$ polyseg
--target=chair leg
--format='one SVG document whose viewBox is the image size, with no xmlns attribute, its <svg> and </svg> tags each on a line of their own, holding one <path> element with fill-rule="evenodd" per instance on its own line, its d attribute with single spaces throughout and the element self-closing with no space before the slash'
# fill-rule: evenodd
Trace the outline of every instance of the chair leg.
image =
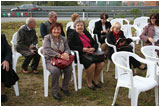
<svg viewBox="0 0 160 107">
<path fill-rule="evenodd" d="M 155 100 L 156 106 L 159 106 L 159 94 L 158 89 L 159 91 L 158 86 L 156 86 L 155 89 Z"/>
<path fill-rule="evenodd" d="M 107 72 L 109 72 L 110 62 L 112 61 L 108 60 L 107 67 Z"/>
<path fill-rule="evenodd" d="M 72 63 L 73 70 L 72 71 L 73 75 L 74 85 L 75 91 L 78 91 L 77 87 L 77 83 L 75 70 L 75 67 Z"/>
<path fill-rule="evenodd" d="M 19 96 L 19 93 L 18 82 L 16 82 L 15 85 L 13 85 L 16 96 Z"/>
<path fill-rule="evenodd" d="M 81 68 L 84 68 L 80 65 L 78 68 L 78 89 L 81 89 L 82 87 L 82 75 L 83 69 Z"/>
<path fill-rule="evenodd" d="M 131 98 L 131 90 L 129 88 L 128 98 Z"/>
<path fill-rule="evenodd" d="M 115 79 L 118 79 L 118 73 L 116 65 L 115 66 Z"/>
<path fill-rule="evenodd" d="M 104 83 L 103 74 L 103 69 L 101 72 L 101 83 Z"/>
<path fill-rule="evenodd" d="M 138 100 L 139 92 L 137 90 L 133 89 L 131 91 L 131 106 L 137 106 L 138 104 Z"/>
<path fill-rule="evenodd" d="M 113 100 L 112 105 L 113 106 L 114 106 L 116 101 L 119 90 L 120 87 L 116 86 L 116 90 L 115 91 Z"/>
<path fill-rule="evenodd" d="M 44 96 L 47 97 L 48 97 L 48 83 L 49 75 L 47 70 L 47 73 L 44 73 Z M 45 72 L 45 71 L 44 70 L 44 72 Z"/>
</svg>

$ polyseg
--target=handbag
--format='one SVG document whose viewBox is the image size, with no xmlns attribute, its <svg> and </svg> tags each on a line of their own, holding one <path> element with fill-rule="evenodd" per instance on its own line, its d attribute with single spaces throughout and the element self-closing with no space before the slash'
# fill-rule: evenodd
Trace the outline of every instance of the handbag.
<svg viewBox="0 0 160 107">
<path fill-rule="evenodd" d="M 84 58 L 85 59 L 86 59 L 90 62 L 98 62 L 106 60 L 105 59 L 104 52 L 102 51 L 97 51 L 95 52 L 91 54 L 92 53 L 87 53 L 82 55 L 82 61 L 83 59 Z"/>
<path fill-rule="evenodd" d="M 74 60 L 74 55 L 69 55 L 69 60 L 66 60 L 61 58 L 55 57 L 56 58 L 51 58 L 51 64 L 58 67 L 58 68 L 63 69 L 67 67 L 72 64 L 72 63 Z M 58 52 L 61 54 L 63 53 L 59 50 Z"/>
</svg>

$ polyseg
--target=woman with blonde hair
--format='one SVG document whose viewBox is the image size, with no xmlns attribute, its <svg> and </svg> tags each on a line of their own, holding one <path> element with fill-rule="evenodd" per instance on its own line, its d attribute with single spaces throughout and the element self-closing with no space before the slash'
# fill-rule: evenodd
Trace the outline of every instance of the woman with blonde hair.
<svg viewBox="0 0 160 107">
<path fill-rule="evenodd" d="M 115 22 L 111 27 L 111 29 L 107 36 L 107 41 L 108 43 L 116 46 L 117 51 L 126 51 L 133 52 L 132 49 L 133 49 L 131 45 L 129 44 L 133 41 L 129 38 L 127 39 L 126 40 L 123 32 L 121 29 L 121 24 L 119 22 Z M 132 57 L 130 57 L 130 62 L 129 60 L 130 66 L 131 68 L 131 64 L 132 64 L 134 68 L 138 68 L 142 70 L 145 70 L 146 68 L 146 66 L 142 64 Z M 111 57 L 114 52 L 113 48 L 112 47 L 108 47 L 108 59 L 111 60 Z"/>
</svg>

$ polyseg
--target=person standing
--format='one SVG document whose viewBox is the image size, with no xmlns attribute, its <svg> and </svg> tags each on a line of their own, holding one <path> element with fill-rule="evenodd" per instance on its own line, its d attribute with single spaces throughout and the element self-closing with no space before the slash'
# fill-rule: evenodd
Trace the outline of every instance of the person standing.
<svg viewBox="0 0 160 107">
<path fill-rule="evenodd" d="M 36 45 L 38 42 L 38 40 L 35 29 L 36 25 L 36 22 L 34 18 L 30 17 L 26 19 L 26 24 L 20 27 L 20 28 L 17 33 L 17 41 L 16 48 L 17 52 L 21 53 L 25 58 L 25 59 L 22 65 L 22 72 L 25 73 L 29 73 L 28 68 L 29 64 L 33 58 L 33 60 L 31 66 L 32 70 L 34 73 L 38 73 L 37 68 L 40 60 L 40 56 L 37 51 L 39 50 L 37 49 Z"/>
<path fill-rule="evenodd" d="M 43 23 L 41 23 L 40 27 L 40 31 L 42 39 L 44 39 L 44 37 L 50 33 L 50 28 L 55 22 L 56 24 L 57 19 L 57 15 L 56 12 L 52 11 L 50 13 L 49 11 L 48 17 L 49 17 L 47 21 Z M 63 30 L 61 34 L 63 35 L 61 36 L 65 36 L 65 34 Z"/>
</svg>

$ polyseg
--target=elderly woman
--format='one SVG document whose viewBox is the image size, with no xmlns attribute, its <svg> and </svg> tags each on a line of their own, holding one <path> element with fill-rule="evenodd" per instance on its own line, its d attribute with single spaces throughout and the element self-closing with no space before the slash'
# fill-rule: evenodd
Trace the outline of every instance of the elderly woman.
<svg viewBox="0 0 160 107">
<path fill-rule="evenodd" d="M 127 41 L 119 41 L 120 38 L 125 38 L 123 31 L 119 30 L 121 29 L 121 24 L 118 22 L 117 22 L 113 24 L 111 28 L 111 30 L 108 34 L 107 37 L 107 41 L 108 43 L 116 46 L 117 47 L 117 51 L 127 51 L 132 52 L 132 46 L 127 43 Z M 132 57 L 130 57 L 130 67 L 132 63 L 134 68 L 138 68 L 142 70 L 145 70 L 146 68 L 146 66 L 142 64 Z M 111 60 L 111 56 L 114 52 L 114 51 L 112 47 L 108 47 L 108 59 Z M 132 41 L 131 39 L 128 40 Z"/>
<path fill-rule="evenodd" d="M 68 27 L 67 32 L 67 37 L 70 36 L 68 35 L 74 31 L 74 22 L 79 19 L 80 19 L 80 18 L 79 14 L 75 13 L 74 14 L 73 13 L 71 17 L 73 24 L 72 25 Z"/>
<path fill-rule="evenodd" d="M 101 45 L 102 51 L 106 51 L 107 47 L 107 45 L 105 43 L 106 34 L 109 32 L 111 25 L 111 23 L 107 21 L 108 17 L 109 16 L 105 13 L 103 13 L 100 15 L 100 19 L 102 20 L 100 20 L 95 23 L 95 27 L 93 33 L 98 35 L 99 42 L 100 42 L 102 46 Z"/>
<path fill-rule="evenodd" d="M 85 59 L 84 54 L 89 53 L 87 54 L 92 54 L 97 51 L 98 47 L 98 45 L 93 39 L 89 33 L 88 31 L 84 30 L 85 25 L 84 22 L 85 21 L 77 20 L 76 20 L 74 24 L 75 30 L 71 35 L 70 33 L 68 40 L 69 46 L 71 50 L 77 50 L 79 52 L 80 58 L 80 63 L 82 63 L 84 65 L 87 76 L 87 84 L 89 89 L 94 90 L 97 88 L 101 88 L 101 87 L 99 83 L 98 78 L 104 66 L 104 60 L 92 61 Z"/>
<path fill-rule="evenodd" d="M 154 44 L 159 46 L 159 15 L 157 12 L 156 14 L 152 14 L 150 17 L 150 22 L 144 29 L 144 30 L 140 36 L 140 39 L 145 42 L 145 45 L 152 45 L 152 43 L 156 43 Z"/>
<path fill-rule="evenodd" d="M 51 72 L 52 80 L 52 93 L 54 98 L 58 100 L 62 99 L 61 98 L 61 96 L 58 91 L 59 91 L 59 77 L 62 71 L 64 73 L 64 77 L 62 85 L 61 92 L 62 90 L 67 97 L 68 95 L 69 97 L 70 93 L 68 89 L 69 82 L 71 77 L 72 70 L 72 66 L 70 65 L 67 67 L 63 69 L 58 68 L 58 67 L 51 64 L 51 58 L 56 58 L 56 57 L 68 60 L 69 59 L 69 55 L 71 52 L 69 48 L 67 40 L 61 34 L 61 33 L 63 29 L 62 25 L 60 23 L 56 23 L 52 25 L 50 29 L 50 34 L 46 35 L 44 39 L 44 43 L 43 46 L 44 50 L 43 50 L 46 62 L 46 66 L 49 71 Z M 61 54 L 57 51 L 59 50 L 64 53 L 62 54 Z"/>
</svg>

